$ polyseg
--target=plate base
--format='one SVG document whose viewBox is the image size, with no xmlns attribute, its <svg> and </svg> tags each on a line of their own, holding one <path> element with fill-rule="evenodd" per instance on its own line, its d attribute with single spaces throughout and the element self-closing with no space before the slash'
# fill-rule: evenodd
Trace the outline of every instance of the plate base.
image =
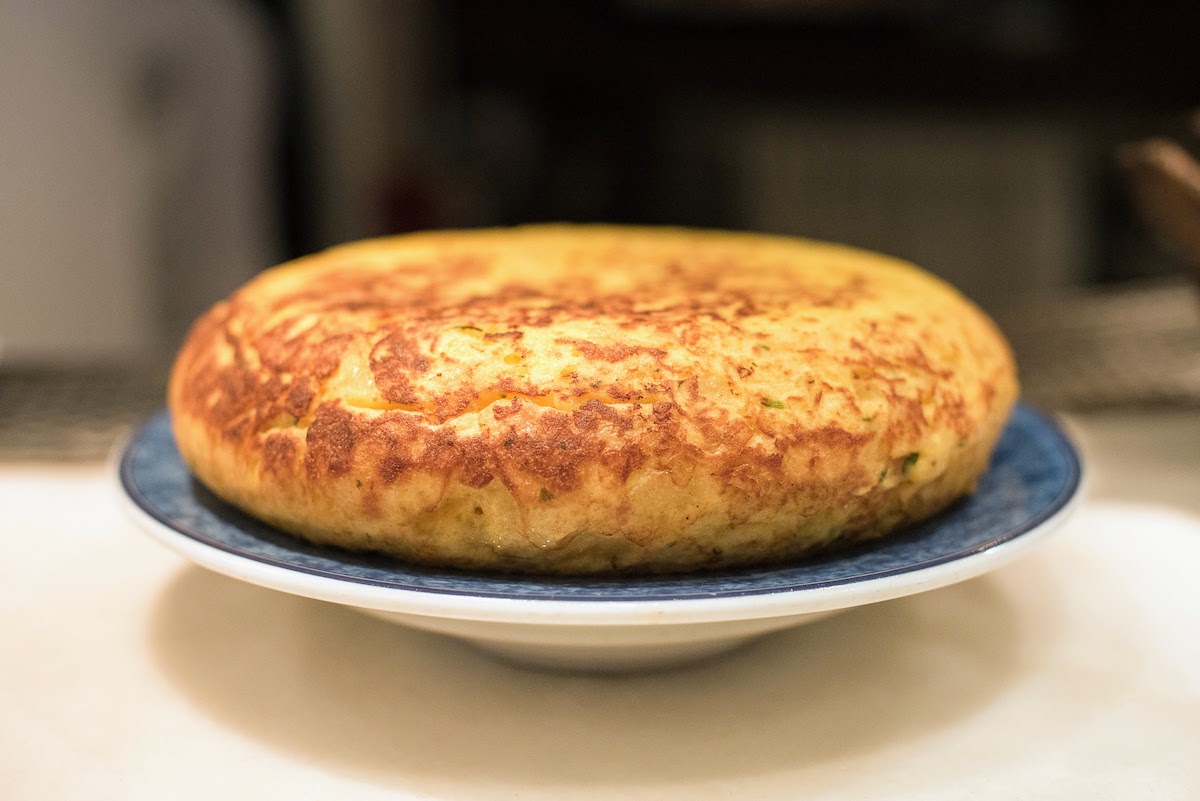
<svg viewBox="0 0 1200 801">
<path fill-rule="evenodd" d="M 454 637 L 506 662 L 530 669 L 582 673 L 620 673 L 653 671 L 681 667 L 731 652 L 766 634 L 822 619 L 843 610 L 832 610 L 753 621 L 740 621 L 734 626 L 711 623 L 680 625 L 603 626 L 508 624 L 503 639 L 495 637 L 495 627 L 476 621 L 425 617 L 360 607 L 361 612 L 392 622 Z"/>
</svg>

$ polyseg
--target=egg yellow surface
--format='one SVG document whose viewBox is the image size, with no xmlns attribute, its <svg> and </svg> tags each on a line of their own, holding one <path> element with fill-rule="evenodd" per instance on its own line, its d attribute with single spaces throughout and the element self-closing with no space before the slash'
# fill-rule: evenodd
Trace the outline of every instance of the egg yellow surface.
<svg viewBox="0 0 1200 801">
<path fill-rule="evenodd" d="M 200 318 L 185 343 L 170 378 L 169 401 L 177 443 L 194 474 L 217 495 L 257 518 L 316 543 L 383 552 L 417 563 L 466 569 L 555 574 L 688 571 L 780 562 L 841 544 L 877 537 L 934 514 L 974 488 L 1018 394 L 1012 353 L 992 322 L 953 288 L 908 263 L 848 247 L 780 237 L 679 229 L 557 225 L 413 234 L 345 245 L 268 270 Z"/>
</svg>

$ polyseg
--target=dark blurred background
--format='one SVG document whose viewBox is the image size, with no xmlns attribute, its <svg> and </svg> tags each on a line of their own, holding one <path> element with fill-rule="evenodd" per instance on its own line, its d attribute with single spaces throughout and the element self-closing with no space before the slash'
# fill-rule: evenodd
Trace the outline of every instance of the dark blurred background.
<svg viewBox="0 0 1200 801">
<path fill-rule="evenodd" d="M 795 234 L 844 241 L 908 258 L 947 278 L 997 316 L 1018 350 L 1028 398 L 1060 409 L 1132 404 L 1200 405 L 1200 335 L 1183 253 L 1149 232 L 1117 155 L 1120 147 L 1159 136 L 1193 148 L 1200 132 L 1200 4 L 1016 0 L 679 0 L 386 2 L 382 0 L 49 0 L 43 3 L 0 0 L 0 456 L 95 455 L 128 420 L 161 403 L 164 368 L 194 316 L 265 266 L 345 240 L 409 230 L 561 220 L 697 225 Z"/>
</svg>

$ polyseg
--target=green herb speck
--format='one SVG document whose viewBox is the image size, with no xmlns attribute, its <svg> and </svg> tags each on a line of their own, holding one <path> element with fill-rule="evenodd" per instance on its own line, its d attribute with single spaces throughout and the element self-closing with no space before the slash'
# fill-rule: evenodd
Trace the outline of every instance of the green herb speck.
<svg viewBox="0 0 1200 801">
<path fill-rule="evenodd" d="M 912 452 L 905 457 L 902 468 L 902 473 L 907 474 L 910 470 L 917 462 L 920 456 L 919 452 Z"/>
<path fill-rule="evenodd" d="M 554 499 L 554 495 L 546 488 L 542 487 L 540 491 L 539 496 L 540 501 L 545 502 L 550 501 Z"/>
<path fill-rule="evenodd" d="M 476 326 L 472 325 L 461 325 L 452 327 L 456 330 L 464 331 L 469 330 L 474 331 L 478 331 L 482 332 L 482 329 Z"/>
<path fill-rule="evenodd" d="M 761 401 L 761 405 L 768 408 L 779 409 L 785 408 L 785 404 L 781 401 L 775 399 L 763 398 Z"/>
<path fill-rule="evenodd" d="M 362 481 L 360 480 L 356 480 L 356 488 L 361 488 L 362 486 Z"/>
<path fill-rule="evenodd" d="M 505 448 L 510 448 L 514 445 L 514 440 L 510 438 L 504 440 L 503 444 Z"/>
<path fill-rule="evenodd" d="M 884 468 L 881 472 L 878 479 L 878 483 L 882 483 L 888 475 L 888 469 Z"/>
<path fill-rule="evenodd" d="M 864 416 L 861 421 L 868 423 L 873 421 L 874 420 L 874 416 L 872 415 L 870 416 Z"/>
</svg>

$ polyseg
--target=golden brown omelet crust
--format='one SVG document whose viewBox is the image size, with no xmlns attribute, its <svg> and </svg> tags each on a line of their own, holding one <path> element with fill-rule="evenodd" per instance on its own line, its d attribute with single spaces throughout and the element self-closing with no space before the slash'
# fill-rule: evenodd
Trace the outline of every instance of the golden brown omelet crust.
<svg viewBox="0 0 1200 801">
<path fill-rule="evenodd" d="M 321 543 L 384 551 L 418 562 L 467 568 L 556 573 L 683 570 L 792 558 L 830 544 L 876 536 L 933 513 L 973 489 L 1018 392 L 1009 348 L 988 318 L 951 288 L 906 263 L 858 250 L 800 240 L 717 232 L 589 226 L 537 226 L 505 230 L 427 233 L 345 245 L 268 271 L 198 320 L 176 363 L 169 392 L 176 437 L 189 466 L 216 494 L 277 526 Z"/>
</svg>

